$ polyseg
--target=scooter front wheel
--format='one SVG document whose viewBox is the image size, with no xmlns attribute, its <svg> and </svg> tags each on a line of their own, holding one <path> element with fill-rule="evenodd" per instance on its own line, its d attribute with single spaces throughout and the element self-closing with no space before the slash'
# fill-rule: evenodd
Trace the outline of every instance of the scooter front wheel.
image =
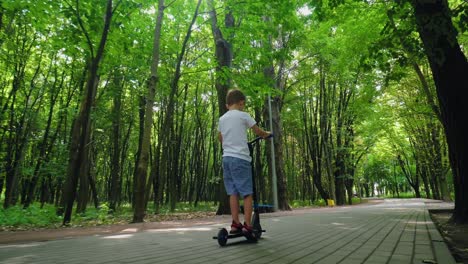
<svg viewBox="0 0 468 264">
<path fill-rule="evenodd" d="M 224 228 L 223 228 L 219 230 L 217 238 L 218 242 L 219 245 L 221 246 L 225 246 L 227 242 L 228 238 L 228 231 Z"/>
</svg>

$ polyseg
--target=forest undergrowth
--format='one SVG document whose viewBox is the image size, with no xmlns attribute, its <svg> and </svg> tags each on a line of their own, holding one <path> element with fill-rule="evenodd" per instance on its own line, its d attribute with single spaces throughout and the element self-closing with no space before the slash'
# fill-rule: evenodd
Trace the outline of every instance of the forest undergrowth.
<svg viewBox="0 0 468 264">
<path fill-rule="evenodd" d="M 16 231 L 63 228 L 63 218 L 56 215 L 56 207 L 52 205 L 45 205 L 41 208 L 40 203 L 35 203 L 25 210 L 21 205 L 13 206 L 7 209 L 0 208 L 0 232 L 5 231 Z M 158 214 L 154 213 L 153 205 L 149 204 L 148 209 L 148 213 L 145 218 L 145 222 L 156 222 L 197 219 L 215 216 L 218 205 L 212 202 L 206 202 L 200 203 L 196 206 L 185 202 L 177 203 L 176 209 L 171 212 L 170 208 L 166 206 L 162 206 Z M 72 222 L 69 227 L 91 227 L 105 225 L 121 225 L 130 223 L 133 216 L 133 212 L 130 204 L 122 205 L 115 213 L 110 213 L 107 204 L 102 204 L 98 209 L 94 208 L 88 208 L 84 214 L 75 214 Z M 290 203 L 293 209 L 320 207 L 326 205 L 322 199 L 314 202 L 297 200 Z M 362 202 L 359 198 L 353 198 L 353 204 L 358 204 Z"/>
</svg>

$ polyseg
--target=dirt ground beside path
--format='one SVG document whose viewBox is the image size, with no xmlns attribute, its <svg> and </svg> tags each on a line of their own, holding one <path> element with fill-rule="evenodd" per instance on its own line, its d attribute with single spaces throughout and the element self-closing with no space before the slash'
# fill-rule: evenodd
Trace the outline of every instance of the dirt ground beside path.
<svg viewBox="0 0 468 264">
<path fill-rule="evenodd" d="M 62 227 L 55 229 L 41 229 L 22 231 L 8 231 L 0 232 L 0 244 L 6 244 L 48 241 L 60 239 L 67 239 L 81 236 L 100 235 L 104 235 L 132 233 L 140 232 L 145 230 L 154 229 L 179 228 L 191 226 L 204 225 L 208 225 L 226 222 L 227 216 L 207 216 L 196 219 L 155 222 L 150 222 L 116 225 L 111 225 L 91 227 Z"/>
<path fill-rule="evenodd" d="M 430 210 L 431 217 L 433 221 L 439 230 L 439 231 L 444 238 L 449 248 L 457 263 L 461 263 L 468 264 L 468 224 L 462 225 L 455 225 L 449 221 L 452 215 L 452 210 Z"/>
</svg>

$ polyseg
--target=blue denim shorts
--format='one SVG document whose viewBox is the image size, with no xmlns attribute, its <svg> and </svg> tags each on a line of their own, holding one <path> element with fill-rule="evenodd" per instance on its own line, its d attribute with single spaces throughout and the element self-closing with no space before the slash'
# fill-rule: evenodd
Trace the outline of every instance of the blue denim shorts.
<svg viewBox="0 0 468 264">
<path fill-rule="evenodd" d="M 242 159 L 233 157 L 225 156 L 224 158 L 223 156 L 224 184 L 228 195 L 233 195 L 237 194 L 242 195 L 242 197 L 253 194 L 252 179 L 252 168 L 250 162 Z"/>
</svg>

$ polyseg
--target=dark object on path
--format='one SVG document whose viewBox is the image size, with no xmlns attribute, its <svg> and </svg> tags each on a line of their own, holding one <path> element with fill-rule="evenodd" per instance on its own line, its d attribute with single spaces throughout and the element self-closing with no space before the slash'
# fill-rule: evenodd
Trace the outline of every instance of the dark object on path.
<svg viewBox="0 0 468 264">
<path fill-rule="evenodd" d="M 266 231 L 262 229 L 260 222 L 260 213 L 269 210 L 273 211 L 273 207 L 271 207 L 264 205 L 258 205 L 256 192 L 257 193 L 255 181 L 255 173 L 253 161 L 253 149 L 255 145 L 263 138 L 257 136 L 257 138 L 249 142 L 248 143 L 250 154 L 252 158 L 251 164 L 252 170 L 253 197 L 254 209 L 252 219 L 253 233 L 248 233 L 231 234 L 224 228 L 220 229 L 217 236 L 214 236 L 213 239 L 217 239 L 220 246 L 226 246 L 228 238 L 229 239 L 240 237 L 244 237 L 250 242 L 257 242 L 261 237 L 262 233 Z M 270 135 L 268 138 L 272 137 L 274 135 Z M 241 207 L 242 212 L 243 214 L 243 207 Z"/>
</svg>

